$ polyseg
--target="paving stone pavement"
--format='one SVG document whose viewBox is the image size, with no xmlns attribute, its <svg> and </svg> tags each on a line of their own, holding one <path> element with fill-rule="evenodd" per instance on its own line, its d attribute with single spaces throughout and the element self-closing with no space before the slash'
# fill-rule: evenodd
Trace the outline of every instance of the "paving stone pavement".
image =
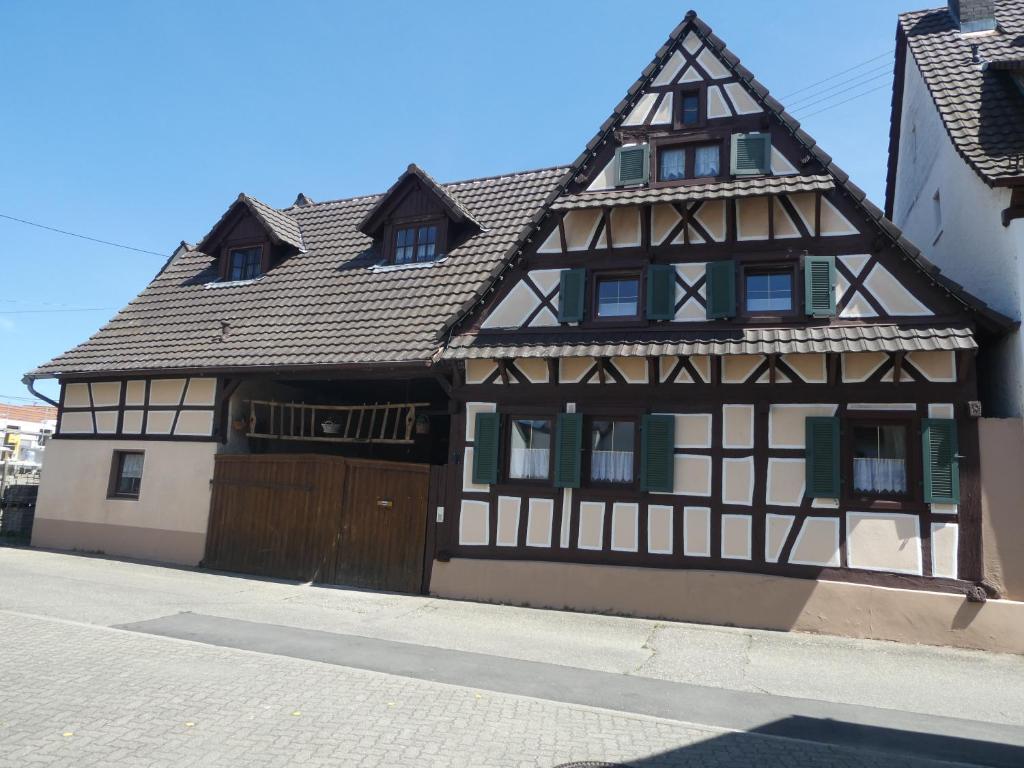
<svg viewBox="0 0 1024 768">
<path fill-rule="evenodd" d="M 941 763 L 719 729 L 435 683 L 289 658 L 211 646 L 0 610 L 0 767 L 65 766 L 71 768 L 254 767 L 295 766 L 549 768 L 568 761 L 597 760 L 627 763 L 637 768 L 770 766 L 774 768 L 937 768 Z"/>
</svg>

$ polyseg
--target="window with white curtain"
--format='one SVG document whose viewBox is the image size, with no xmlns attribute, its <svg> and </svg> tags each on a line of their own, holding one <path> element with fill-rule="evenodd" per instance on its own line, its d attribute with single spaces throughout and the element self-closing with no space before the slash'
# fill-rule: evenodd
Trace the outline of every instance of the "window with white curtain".
<svg viewBox="0 0 1024 768">
<path fill-rule="evenodd" d="M 108 496 L 118 498 L 138 498 L 140 494 L 144 460 L 143 452 L 114 451 L 111 484 Z"/>
<path fill-rule="evenodd" d="M 908 487 L 907 462 L 907 426 L 899 424 L 880 424 L 876 425 L 858 424 L 853 427 L 853 485 L 856 492 L 884 495 L 898 495 L 907 493 Z"/>
<path fill-rule="evenodd" d="M 590 434 L 590 477 L 592 481 L 614 483 L 631 483 L 633 478 L 636 424 L 631 421 L 620 421 L 596 418 L 591 421 Z"/>
<path fill-rule="evenodd" d="M 545 479 L 549 478 L 551 436 L 551 421 L 546 419 L 512 418 L 511 423 L 509 479 Z"/>
</svg>

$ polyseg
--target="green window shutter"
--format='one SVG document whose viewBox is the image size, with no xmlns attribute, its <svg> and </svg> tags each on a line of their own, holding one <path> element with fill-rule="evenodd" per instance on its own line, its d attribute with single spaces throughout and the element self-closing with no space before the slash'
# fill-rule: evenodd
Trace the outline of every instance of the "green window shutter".
<svg viewBox="0 0 1024 768">
<path fill-rule="evenodd" d="M 560 277 L 559 302 L 559 322 L 564 323 L 582 322 L 585 312 L 586 270 L 581 268 L 562 270 Z"/>
<path fill-rule="evenodd" d="M 675 418 L 671 415 L 647 415 L 642 417 L 641 430 L 641 464 L 640 475 L 642 491 L 661 492 L 671 493 L 674 489 L 674 466 Z"/>
<path fill-rule="evenodd" d="M 806 482 L 805 495 L 809 498 L 829 498 L 838 499 L 840 495 L 840 474 L 839 419 L 835 417 L 807 417 L 805 421 L 806 439 Z"/>
<path fill-rule="evenodd" d="M 771 171 L 771 136 L 767 133 L 750 133 L 746 134 L 733 134 L 731 144 L 731 173 L 735 176 L 746 176 L 769 175 Z"/>
<path fill-rule="evenodd" d="M 736 315 L 736 308 L 735 261 L 721 261 L 709 262 L 706 267 L 706 310 L 708 319 L 730 318 Z"/>
<path fill-rule="evenodd" d="M 806 256 L 804 263 L 805 293 L 805 311 L 807 315 L 815 317 L 827 317 L 834 316 L 836 311 L 835 290 L 836 277 L 835 262 L 835 256 Z"/>
<path fill-rule="evenodd" d="M 580 484 L 580 468 L 581 460 L 583 419 L 580 414 L 561 413 L 557 417 L 555 452 L 555 486 L 563 488 L 578 488 Z"/>
<path fill-rule="evenodd" d="M 676 272 L 675 267 L 671 265 L 649 265 L 647 273 L 647 320 L 671 320 L 675 317 Z"/>
<path fill-rule="evenodd" d="M 649 145 L 643 144 L 618 148 L 615 155 L 616 169 L 616 186 L 643 184 L 647 182 L 649 177 Z"/>
<path fill-rule="evenodd" d="M 959 503 L 960 498 L 959 485 L 959 464 L 956 420 L 950 419 L 923 419 L 922 424 L 923 458 L 924 470 L 924 491 L 925 501 L 929 503 Z"/>
<path fill-rule="evenodd" d="M 500 416 L 496 413 L 477 413 L 475 421 L 475 433 L 473 457 L 473 482 L 477 484 L 488 485 L 496 483 L 498 479 L 498 474 L 500 430 Z"/>
</svg>

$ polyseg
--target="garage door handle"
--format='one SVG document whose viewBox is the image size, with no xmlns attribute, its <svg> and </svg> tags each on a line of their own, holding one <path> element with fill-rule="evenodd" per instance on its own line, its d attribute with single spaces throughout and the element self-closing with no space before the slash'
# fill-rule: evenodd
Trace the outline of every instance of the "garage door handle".
<svg viewBox="0 0 1024 768">
<path fill-rule="evenodd" d="M 389 509 L 393 508 L 394 504 L 392 500 L 386 499 L 379 499 L 375 502 L 378 509 Z"/>
</svg>

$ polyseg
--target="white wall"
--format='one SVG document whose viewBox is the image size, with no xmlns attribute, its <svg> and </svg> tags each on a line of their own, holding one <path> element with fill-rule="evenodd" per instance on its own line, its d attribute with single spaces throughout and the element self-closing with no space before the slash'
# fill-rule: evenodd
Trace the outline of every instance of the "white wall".
<svg viewBox="0 0 1024 768">
<path fill-rule="evenodd" d="M 1021 316 L 1024 290 L 1020 260 L 1024 255 L 1024 222 L 1017 221 L 1007 228 L 1002 225 L 1001 212 L 1009 206 L 1010 190 L 989 187 L 957 153 L 912 55 L 908 50 L 904 90 L 898 169 L 894 203 L 894 221 L 941 271 L 1001 313 L 1018 320 Z M 1020 416 L 1024 410 L 1024 340 L 1019 332 L 985 350 L 983 358 L 987 415 Z M 933 196 L 940 193 L 940 216 Z"/>
<path fill-rule="evenodd" d="M 102 440 L 57 438 L 48 443 L 33 528 L 32 545 L 62 549 L 75 549 L 171 562 L 195 564 L 202 558 L 208 521 L 216 442 Z M 107 498 L 114 450 L 144 451 L 145 455 L 140 495 L 137 500 Z"/>
</svg>

